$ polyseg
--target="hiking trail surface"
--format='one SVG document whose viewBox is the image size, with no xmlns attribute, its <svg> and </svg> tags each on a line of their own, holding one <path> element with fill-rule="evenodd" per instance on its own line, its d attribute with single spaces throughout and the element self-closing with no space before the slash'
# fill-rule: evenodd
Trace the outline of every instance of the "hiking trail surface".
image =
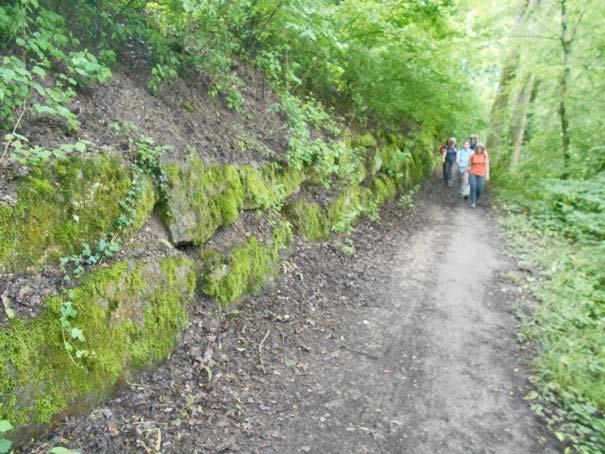
<svg viewBox="0 0 605 454">
<path fill-rule="evenodd" d="M 214 303 L 200 299 L 191 311 L 190 324 L 181 345 L 164 365 L 132 382 L 102 407 L 86 417 L 68 418 L 57 430 L 23 451 L 40 453 L 59 443 L 86 453 L 151 452 L 180 453 L 224 452 L 281 453 L 537 453 L 560 451 L 523 398 L 529 390 L 527 345 L 518 342 L 514 303 L 522 294 L 505 277 L 515 265 L 504 253 L 505 244 L 487 207 L 472 210 L 434 178 L 422 188 L 412 209 L 387 204 L 379 224 L 363 221 L 352 234 L 355 253 L 346 256 L 334 243 L 311 244 L 299 242 L 286 262 L 276 287 L 241 304 L 237 316 L 220 317 Z"/>
</svg>

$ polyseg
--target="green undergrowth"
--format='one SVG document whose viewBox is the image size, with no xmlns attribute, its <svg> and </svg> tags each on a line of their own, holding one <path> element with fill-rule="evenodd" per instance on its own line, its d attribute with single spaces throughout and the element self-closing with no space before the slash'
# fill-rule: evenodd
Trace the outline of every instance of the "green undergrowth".
<svg viewBox="0 0 605 454">
<path fill-rule="evenodd" d="M 284 211 L 293 225 L 294 231 L 311 241 L 326 240 L 331 232 L 337 233 L 348 233 L 353 223 L 361 216 L 365 215 L 377 221 L 380 209 L 385 203 L 393 199 L 398 192 L 411 187 L 426 175 L 432 167 L 432 159 L 430 155 L 430 148 L 423 138 L 406 139 L 391 135 L 379 135 L 378 139 L 368 131 L 365 134 L 355 137 L 350 142 L 352 147 L 363 150 L 362 156 L 366 158 L 357 164 L 365 167 L 364 177 L 360 182 L 346 181 L 338 188 L 333 188 L 334 195 L 327 200 L 325 209 L 310 198 L 301 198 L 290 202 L 284 207 Z"/>
<path fill-rule="evenodd" d="M 121 213 L 120 203 L 127 195 L 131 186 L 132 172 L 120 158 L 101 155 L 92 158 L 69 157 L 43 166 L 33 166 L 30 175 L 17 183 L 17 204 L 13 206 L 0 206 L 0 272 L 19 272 L 31 267 L 37 268 L 50 263 L 58 263 L 60 257 L 76 252 L 81 244 L 95 241 L 101 232 L 110 233 Z M 133 223 L 128 227 L 127 232 L 135 232 L 142 226 L 152 211 L 155 201 L 154 190 L 150 180 L 143 178 L 139 198 L 133 217 Z"/>
<path fill-rule="evenodd" d="M 539 278 L 528 277 L 528 285 L 539 304 L 525 321 L 523 335 L 535 342 L 537 346 L 537 357 L 534 363 L 537 393 L 530 396 L 533 410 L 544 416 L 559 439 L 579 452 L 598 453 L 605 451 L 605 278 L 605 247 L 602 242 L 574 240 L 553 230 L 553 223 L 544 224 L 541 217 L 536 218 L 520 214 L 510 214 L 502 221 L 524 267 L 539 270 Z"/>
<path fill-rule="evenodd" d="M 118 381 L 128 379 L 137 371 L 161 362 L 173 351 L 176 334 L 186 326 L 188 304 L 193 298 L 195 286 L 195 274 L 192 260 L 182 257 L 168 257 L 151 262 L 128 260 L 86 274 L 77 288 L 67 291 L 65 295 L 49 297 L 43 315 L 26 320 L 14 319 L 0 329 L 0 349 L 3 353 L 0 363 L 0 419 L 9 420 L 17 428 L 13 438 L 25 437 L 64 413 L 79 413 L 89 409 L 108 395 Z M 74 322 L 87 334 L 81 341 L 91 353 L 76 366 L 65 351 L 59 312 L 69 299 L 75 311 Z"/>
<path fill-rule="evenodd" d="M 229 246 L 225 253 L 213 248 L 200 250 L 201 263 L 200 268 L 202 291 L 206 294 L 216 299 L 224 307 L 240 300 L 243 295 L 257 292 L 276 279 L 280 269 L 280 252 L 293 240 L 289 223 L 282 221 L 276 224 L 272 229 L 270 238 L 262 240 L 253 236 L 247 238 L 237 244 Z"/>
</svg>

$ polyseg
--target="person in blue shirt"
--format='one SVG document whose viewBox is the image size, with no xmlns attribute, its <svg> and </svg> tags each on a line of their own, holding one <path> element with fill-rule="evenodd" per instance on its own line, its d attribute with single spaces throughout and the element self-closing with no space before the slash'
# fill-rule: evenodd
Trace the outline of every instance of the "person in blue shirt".
<svg viewBox="0 0 605 454">
<path fill-rule="evenodd" d="M 469 148 L 474 152 L 476 147 L 479 142 L 480 137 L 476 134 L 471 134 L 469 140 Z"/>
<path fill-rule="evenodd" d="M 470 191 L 468 171 L 468 164 L 470 156 L 474 151 L 470 148 L 471 144 L 468 140 L 463 143 L 463 147 L 458 150 L 456 163 L 458 167 L 458 173 L 460 186 L 459 187 L 459 197 L 464 197 L 466 201 L 468 199 Z"/>
<path fill-rule="evenodd" d="M 444 170 L 444 177 L 445 183 L 448 187 L 452 187 L 453 183 L 454 173 L 457 157 L 456 139 L 452 137 L 449 139 L 448 144 L 443 155 L 443 160 L 445 165 Z"/>
</svg>

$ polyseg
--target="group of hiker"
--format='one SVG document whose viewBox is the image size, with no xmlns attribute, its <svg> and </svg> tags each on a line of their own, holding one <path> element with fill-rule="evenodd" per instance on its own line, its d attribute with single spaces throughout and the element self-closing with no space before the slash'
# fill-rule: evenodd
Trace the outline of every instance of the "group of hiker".
<svg viewBox="0 0 605 454">
<path fill-rule="evenodd" d="M 470 207 L 475 208 L 480 197 L 483 191 L 484 183 L 489 180 L 490 175 L 489 156 L 484 145 L 479 142 L 479 136 L 474 134 L 464 141 L 462 147 L 457 148 L 457 141 L 455 137 L 449 138 L 444 145 L 440 147 L 439 151 L 442 157 L 444 182 L 447 187 L 453 187 L 455 181 L 457 181 L 459 190 L 458 196 L 466 200 L 470 197 L 471 203 Z"/>
</svg>

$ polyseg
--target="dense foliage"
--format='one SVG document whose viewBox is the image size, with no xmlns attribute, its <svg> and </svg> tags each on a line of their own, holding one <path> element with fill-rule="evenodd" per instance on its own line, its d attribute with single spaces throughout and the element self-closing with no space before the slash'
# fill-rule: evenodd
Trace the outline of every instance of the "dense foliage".
<svg viewBox="0 0 605 454">
<path fill-rule="evenodd" d="M 171 83 L 178 75 L 203 74 L 208 80 L 213 94 L 223 96 L 230 107 L 238 110 L 242 101 L 238 88 L 242 83 L 236 71 L 239 62 L 246 61 L 263 69 L 276 85 L 299 95 L 312 94 L 358 124 L 367 122 L 405 132 L 422 128 L 440 136 L 457 128 L 470 127 L 479 116 L 471 99 L 468 75 L 459 54 L 465 35 L 459 31 L 461 16 L 450 0 L 389 2 L 349 0 L 342 2 L 323 0 L 311 3 L 295 0 L 276 2 L 265 0 L 210 1 L 83 1 L 65 2 L 18 0 L 0 8 L 0 22 L 3 26 L 2 47 L 10 52 L 3 60 L 0 86 L 4 109 L 0 116 L 5 128 L 13 126 L 22 108 L 33 108 L 36 114 L 60 115 L 76 128 L 76 119 L 64 106 L 78 88 L 93 83 L 106 82 L 111 74 L 108 68 L 117 58 L 143 60 L 151 69 L 149 89 L 155 92 L 162 83 Z M 49 80 L 47 73 L 51 66 L 62 69 Z"/>
</svg>

